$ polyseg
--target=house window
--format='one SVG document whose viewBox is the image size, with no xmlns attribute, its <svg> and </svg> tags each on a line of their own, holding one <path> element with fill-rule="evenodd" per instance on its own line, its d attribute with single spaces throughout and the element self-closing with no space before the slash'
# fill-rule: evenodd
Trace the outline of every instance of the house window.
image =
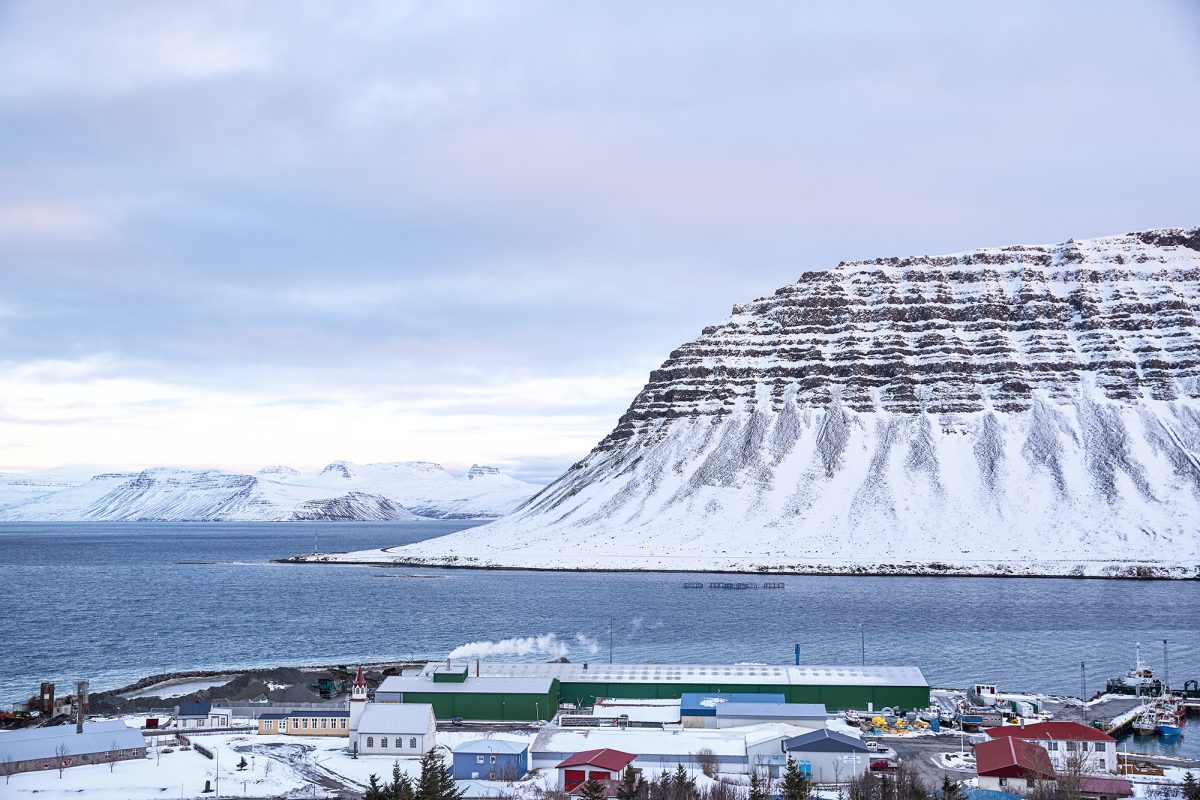
<svg viewBox="0 0 1200 800">
<path fill-rule="evenodd" d="M 1102 752 L 1106 751 L 1106 742 L 1094 742 L 1094 750 L 1097 752 Z"/>
<path fill-rule="evenodd" d="M 476 763 L 479 764 L 484 764 L 485 762 L 485 757 L 482 755 L 477 755 L 476 759 Z"/>
<path fill-rule="evenodd" d="M 320 725 L 321 729 L 326 729 L 327 727 L 327 721 L 324 717 L 320 721 Z"/>
<path fill-rule="evenodd" d="M 998 780 L 1000 786 L 1007 786 L 1008 784 L 1008 779 L 1005 777 L 1000 777 Z"/>
<path fill-rule="evenodd" d="M 494 765 L 497 761 L 497 759 L 496 755 L 491 755 L 490 758 L 490 763 Z"/>
<path fill-rule="evenodd" d="M 366 747 L 369 748 L 373 748 L 374 746 L 374 742 L 373 737 L 367 737 L 366 743 Z"/>
<path fill-rule="evenodd" d="M 1078 742 L 1072 741 L 1066 741 L 1066 750 L 1069 752 L 1073 752 L 1077 751 L 1078 747 Z"/>
<path fill-rule="evenodd" d="M 417 745 L 417 741 L 415 737 L 411 737 L 409 741 L 410 742 L 409 746 L 413 749 L 416 749 Z"/>
<path fill-rule="evenodd" d="M 388 746 L 388 741 L 387 737 L 381 737 L 381 742 L 380 747 L 383 748 L 387 748 Z"/>
<path fill-rule="evenodd" d="M 340 728 L 344 730 L 347 728 L 347 719 L 343 718 L 340 721 Z"/>
<path fill-rule="evenodd" d="M 197 727 L 202 727 L 206 724 L 204 719 L 201 719 L 196 721 Z"/>
<path fill-rule="evenodd" d="M 1049 751 L 1058 751 L 1058 743 L 1055 741 L 1051 741 L 1046 743 L 1046 749 Z"/>
</svg>

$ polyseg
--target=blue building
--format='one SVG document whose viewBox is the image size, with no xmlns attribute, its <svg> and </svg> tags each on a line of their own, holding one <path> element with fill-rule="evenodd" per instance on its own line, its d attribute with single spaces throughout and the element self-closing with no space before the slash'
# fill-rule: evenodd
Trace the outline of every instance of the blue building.
<svg viewBox="0 0 1200 800">
<path fill-rule="evenodd" d="M 455 748 L 453 754 L 453 776 L 455 780 L 497 780 L 512 781 L 524 777 L 528 771 L 529 756 L 527 744 L 513 741 L 497 739 L 481 739 L 464 743 Z"/>
<path fill-rule="evenodd" d="M 717 717 L 716 708 L 729 703 L 784 704 L 786 700 L 784 693 L 682 693 L 681 698 L 681 719 L 685 727 L 715 727 L 715 722 L 711 718 Z"/>
</svg>

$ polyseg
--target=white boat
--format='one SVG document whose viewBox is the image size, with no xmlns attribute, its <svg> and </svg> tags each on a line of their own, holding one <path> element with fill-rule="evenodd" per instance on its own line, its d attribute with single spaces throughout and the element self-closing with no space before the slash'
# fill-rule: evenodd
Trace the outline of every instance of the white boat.
<svg viewBox="0 0 1200 800">
<path fill-rule="evenodd" d="M 1134 721 L 1132 726 L 1135 733 L 1139 735 L 1154 735 L 1157 731 L 1157 722 L 1156 715 L 1152 709 L 1147 709 L 1137 716 Z"/>
<path fill-rule="evenodd" d="M 1153 672 L 1149 665 L 1142 661 L 1140 650 L 1140 642 L 1135 645 L 1135 665 L 1133 669 L 1127 671 L 1123 677 L 1112 678 L 1108 680 L 1106 689 L 1108 693 L 1152 696 L 1161 695 L 1164 689 L 1162 682 L 1153 676 Z"/>
</svg>

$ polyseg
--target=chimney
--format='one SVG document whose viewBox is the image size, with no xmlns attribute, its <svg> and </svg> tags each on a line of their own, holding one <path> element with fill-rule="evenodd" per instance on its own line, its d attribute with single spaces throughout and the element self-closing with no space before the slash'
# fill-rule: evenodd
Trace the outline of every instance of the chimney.
<svg viewBox="0 0 1200 800">
<path fill-rule="evenodd" d="M 86 678 L 77 682 L 76 697 L 76 734 L 82 734 L 84 722 L 89 700 L 89 682 Z"/>
<path fill-rule="evenodd" d="M 480 660 L 478 657 L 476 661 L 476 666 L 475 675 L 477 678 L 480 677 Z"/>
</svg>

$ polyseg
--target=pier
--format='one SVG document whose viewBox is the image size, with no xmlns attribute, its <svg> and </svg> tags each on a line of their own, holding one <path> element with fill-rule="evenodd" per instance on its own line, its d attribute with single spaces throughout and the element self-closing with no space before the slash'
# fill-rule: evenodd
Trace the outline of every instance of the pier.
<svg viewBox="0 0 1200 800">
<path fill-rule="evenodd" d="M 1110 721 L 1101 723 L 1100 727 L 1105 733 L 1115 736 L 1126 731 L 1137 717 L 1152 707 L 1152 703 L 1143 703 L 1111 719 Z"/>
</svg>

